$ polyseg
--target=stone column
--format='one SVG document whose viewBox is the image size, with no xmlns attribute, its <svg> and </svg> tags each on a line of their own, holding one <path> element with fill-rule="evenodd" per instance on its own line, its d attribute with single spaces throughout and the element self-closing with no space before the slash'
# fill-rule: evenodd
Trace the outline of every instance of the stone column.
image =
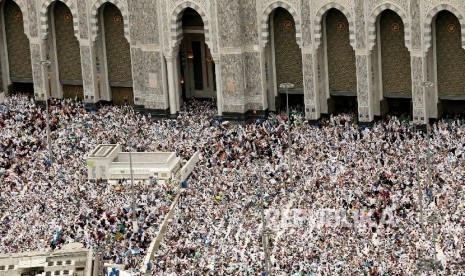
<svg viewBox="0 0 465 276">
<path fill-rule="evenodd" d="M 45 93 L 49 93 L 48 90 L 48 68 L 40 62 L 46 59 L 45 51 L 46 47 L 44 41 L 38 38 L 30 39 L 31 60 L 32 66 L 33 79 L 34 91 L 34 96 L 36 101 L 43 101 L 47 98 Z M 50 97 L 50 94 L 47 95 Z"/>
<path fill-rule="evenodd" d="M 372 92 L 372 88 L 371 51 L 367 51 L 366 49 L 357 49 L 356 53 L 357 85 L 358 116 L 360 122 L 371 122 L 374 118 L 373 109 L 374 102 Z"/>
<path fill-rule="evenodd" d="M 215 74 L 216 78 L 217 98 L 217 102 L 218 116 L 222 116 L 223 112 L 223 103 L 224 105 L 223 96 L 221 72 L 221 64 L 220 55 L 218 54 L 212 54 L 213 61 L 215 62 Z"/>
<path fill-rule="evenodd" d="M 305 115 L 307 119 L 314 120 L 318 119 L 320 116 L 318 85 L 317 62 L 316 50 L 313 49 L 313 47 L 306 47 L 302 49 L 303 78 L 304 99 L 305 107 Z"/>
<path fill-rule="evenodd" d="M 103 91 L 101 91 L 100 83 L 101 79 L 98 75 L 96 68 L 95 59 L 95 53 L 90 45 L 90 43 L 87 39 L 86 41 L 80 40 L 80 51 L 82 71 L 82 76 L 84 95 L 84 102 L 93 104 L 101 100 Z"/>
<path fill-rule="evenodd" d="M 410 55 L 410 61 L 412 73 L 412 92 L 413 114 L 413 120 L 416 122 L 423 122 L 426 120 L 425 103 L 426 99 L 423 96 L 423 88 L 421 85 L 423 78 L 423 60 L 421 50 L 417 51 L 412 51 Z"/>
<path fill-rule="evenodd" d="M 182 111 L 181 110 L 181 100 L 182 102 L 181 96 L 180 77 L 179 79 L 180 74 L 179 69 L 179 55 L 177 55 L 173 58 L 174 74 L 174 85 L 176 101 L 176 112 Z"/>
<path fill-rule="evenodd" d="M 177 72 L 175 63 L 176 59 L 176 57 L 173 53 L 172 55 L 165 55 L 166 62 L 167 66 L 168 79 L 169 99 L 170 111 L 170 115 L 175 115 L 177 112 L 177 98 L 176 91 L 177 93 L 176 85 L 177 87 L 176 78 L 176 72 Z"/>
</svg>

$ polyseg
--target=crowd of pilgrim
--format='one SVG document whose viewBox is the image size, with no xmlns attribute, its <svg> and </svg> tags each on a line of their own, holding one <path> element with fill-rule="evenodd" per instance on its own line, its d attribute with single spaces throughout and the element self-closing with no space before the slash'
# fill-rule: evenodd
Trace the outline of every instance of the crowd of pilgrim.
<svg viewBox="0 0 465 276">
<path fill-rule="evenodd" d="M 432 124 L 429 137 L 410 122 L 393 117 L 377 122 L 371 127 L 360 127 L 349 114 L 336 116 L 310 123 L 297 113 L 290 117 L 270 114 L 267 119 L 245 124 L 222 122 L 216 119 L 214 105 L 207 101 L 193 101 L 186 103 L 176 119 L 157 120 L 134 112 L 131 107 L 104 106 L 94 112 L 75 100 L 52 100 L 50 109 L 51 121 L 52 161 L 47 152 L 45 111 L 25 95 L 9 95 L 0 115 L 0 253 L 9 253 L 40 250 L 55 250 L 68 243 L 79 242 L 90 248 L 100 248 L 105 261 L 123 265 L 127 268 L 137 268 L 158 230 L 177 191 L 174 180 L 165 184 L 142 181 L 135 184 L 136 206 L 134 213 L 129 181 L 123 179 L 121 193 L 104 181 L 88 182 L 85 158 L 96 145 L 104 143 L 120 143 L 126 151 L 175 151 L 185 160 L 198 150 L 200 159 L 181 196 L 160 248 L 149 265 L 153 275 L 256 275 L 264 272 L 266 262 L 271 275 L 413 275 L 419 262 L 433 258 L 439 261 L 442 275 L 465 275 L 465 221 L 464 215 L 465 153 L 465 122 L 458 118 Z"/>
</svg>

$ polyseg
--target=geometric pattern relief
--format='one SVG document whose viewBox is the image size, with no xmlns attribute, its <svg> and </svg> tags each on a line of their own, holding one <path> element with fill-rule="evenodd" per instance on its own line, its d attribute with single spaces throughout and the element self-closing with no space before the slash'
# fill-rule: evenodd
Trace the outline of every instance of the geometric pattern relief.
<svg viewBox="0 0 465 276">
<path fill-rule="evenodd" d="M 262 47 L 265 47 L 268 41 L 269 33 L 269 16 L 274 9 L 281 8 L 287 10 L 291 15 L 294 21 L 295 31 L 295 36 L 297 44 L 302 48 L 302 32 L 301 28 L 300 17 L 294 8 L 285 2 L 281 1 L 278 1 L 268 5 L 264 10 L 262 14 L 261 21 L 261 29 Z"/>
<path fill-rule="evenodd" d="M 48 20 L 48 14 L 49 6 L 54 2 L 61 2 L 66 5 L 69 9 L 72 15 L 74 34 L 79 39 L 78 15 L 76 6 L 74 1 L 72 0 L 59 0 L 59 1 L 53 0 L 45 0 L 42 4 L 40 11 L 40 22 L 41 34 L 41 38 L 44 39 L 47 37 L 49 27 Z"/>
<path fill-rule="evenodd" d="M 68 7 L 61 2 L 56 2 L 53 6 L 55 33 L 56 49 L 58 61 L 59 75 L 61 81 L 82 81 L 81 61 L 79 43 L 73 31 L 73 23 L 72 16 Z"/>
<path fill-rule="evenodd" d="M 319 9 L 315 16 L 314 23 L 314 31 L 315 43 L 314 48 L 317 50 L 321 43 L 321 39 L 323 35 L 322 32 L 322 27 L 324 15 L 331 9 L 335 9 L 341 12 L 345 17 L 349 25 L 345 27 L 349 30 L 349 38 L 350 44 L 355 50 L 355 28 L 352 16 L 348 9 L 341 5 L 333 2 L 332 2 L 325 5 Z"/>
<path fill-rule="evenodd" d="M 175 49 L 181 42 L 183 35 L 182 23 L 183 13 L 186 8 L 190 8 L 194 10 L 199 14 L 203 21 L 204 25 L 205 43 L 209 46 L 210 50 L 212 47 L 211 43 L 211 39 L 209 19 L 210 18 L 204 9 L 199 6 L 195 3 L 191 2 L 183 2 L 176 7 L 171 14 L 170 21 L 170 25 L 171 49 Z"/>
<path fill-rule="evenodd" d="M 327 12 L 326 19 L 326 34 L 327 60 L 329 84 L 329 91 L 352 92 L 357 92 L 357 76 L 355 52 L 350 44 L 348 22 L 346 16 L 340 11 L 335 9 L 331 9 Z"/>
<path fill-rule="evenodd" d="M 24 32 L 23 15 L 19 6 L 13 1 L 9 0 L 4 3 L 4 18 L 8 57 L 9 63 L 9 72 L 11 78 L 32 80 L 32 73 L 31 56 L 29 40 Z"/>
<path fill-rule="evenodd" d="M 379 30 L 381 45 L 381 55 L 382 79 L 383 93 L 395 93 L 410 94 L 412 89 L 411 76 L 411 71 L 410 54 L 404 42 L 404 26 L 401 17 L 395 12 L 391 10 L 384 10 L 379 17 L 379 24 L 380 30 Z"/>
<path fill-rule="evenodd" d="M 424 21 L 423 29 L 424 37 L 424 46 L 423 48 L 424 52 L 427 52 L 431 45 L 432 35 L 432 28 L 433 18 L 441 11 L 445 10 L 450 12 L 454 14 L 457 18 L 460 23 L 460 29 L 465 29 L 465 19 L 460 11 L 454 7 L 448 4 L 440 4 L 429 11 Z M 461 44 L 465 49 L 465 31 L 461 36 Z"/>
<path fill-rule="evenodd" d="M 118 8 L 122 15 L 123 26 L 124 32 L 124 36 L 129 43 L 130 41 L 129 18 L 129 14 L 124 1 L 120 0 L 97 0 L 92 7 L 91 12 L 91 16 L 90 20 L 91 24 L 91 40 L 94 41 L 96 40 L 98 32 L 98 24 L 99 10 L 101 6 L 105 3 L 111 3 Z"/>
<path fill-rule="evenodd" d="M 103 17 L 105 32 L 105 45 L 107 61 L 108 75 L 108 79 L 110 83 L 116 83 L 125 84 L 132 83 L 132 78 L 130 48 L 129 42 L 125 39 L 124 35 L 123 22 L 121 22 L 121 12 L 114 4 L 105 4 L 103 11 Z"/>
<path fill-rule="evenodd" d="M 368 25 L 368 49 L 371 50 L 375 43 L 376 39 L 376 25 L 377 19 L 382 12 L 386 10 L 390 10 L 396 13 L 401 19 L 403 26 L 402 33 L 404 34 L 406 47 L 410 50 L 410 30 L 409 17 L 407 17 L 405 12 L 400 8 L 396 5 L 389 3 L 384 3 L 375 8 L 371 14 L 369 18 Z"/>
<path fill-rule="evenodd" d="M 439 96 L 450 95 L 465 95 L 465 51 L 462 47 L 461 42 L 461 26 L 456 16 L 448 11 L 442 11 L 437 14 L 436 21 L 436 34 L 437 76 L 437 84 Z"/>
<path fill-rule="evenodd" d="M 296 30 L 294 21 L 292 15 L 286 10 L 282 8 L 277 8 L 275 11 L 273 20 L 274 28 L 274 44 L 275 56 L 276 76 L 277 84 L 289 82 L 294 84 L 296 88 L 302 88 L 303 84 L 302 67 L 302 52 L 297 43 L 295 38 Z M 289 23 L 289 26 L 285 25 Z"/>
</svg>

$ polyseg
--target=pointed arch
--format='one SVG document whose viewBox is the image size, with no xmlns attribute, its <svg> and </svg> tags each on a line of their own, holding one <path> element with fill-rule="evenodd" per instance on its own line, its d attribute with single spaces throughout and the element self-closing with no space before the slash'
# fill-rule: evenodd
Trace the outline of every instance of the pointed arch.
<svg viewBox="0 0 465 276">
<path fill-rule="evenodd" d="M 170 20 L 171 44 L 173 50 L 178 47 L 181 42 L 183 34 L 182 31 L 182 21 L 183 13 L 186 8 L 190 8 L 196 11 L 200 15 L 202 19 L 204 24 L 205 42 L 211 50 L 213 49 L 211 40 L 210 25 L 207 14 L 202 8 L 195 3 L 189 2 L 184 2 L 175 7 L 171 15 Z"/>
<path fill-rule="evenodd" d="M 391 3 L 384 3 L 377 6 L 371 13 L 369 18 L 368 37 L 368 49 L 371 50 L 376 42 L 376 25 L 377 19 L 382 12 L 386 10 L 391 10 L 397 14 L 402 19 L 404 27 L 404 33 L 405 45 L 410 52 L 411 45 L 410 39 L 410 25 L 409 18 L 403 10 L 398 6 Z"/>
<path fill-rule="evenodd" d="M 461 34 L 462 48 L 465 48 L 465 18 L 458 9 L 453 6 L 449 4 L 440 4 L 429 11 L 425 19 L 423 28 L 424 38 L 424 52 L 428 51 L 431 45 L 432 36 L 432 32 L 433 18 L 441 11 L 446 10 L 454 14 L 458 19 L 460 23 L 461 29 Z"/>
<path fill-rule="evenodd" d="M 123 2 L 119 0 L 97 0 L 92 7 L 91 12 L 91 41 L 95 41 L 97 37 L 98 31 L 98 20 L 99 10 L 103 4 L 108 2 L 109 3 L 114 4 L 120 11 L 123 17 L 124 35 L 128 42 L 130 42 L 129 18 L 129 14 L 127 9 Z"/>
<path fill-rule="evenodd" d="M 315 17 L 314 26 L 315 48 L 319 47 L 321 43 L 322 33 L 322 23 L 323 17 L 328 10 L 332 9 L 336 9 L 343 13 L 347 19 L 349 23 L 349 32 L 350 44 L 355 51 L 355 27 L 352 16 L 348 9 L 341 5 L 337 3 L 332 2 L 327 4 L 320 8 Z"/>
<path fill-rule="evenodd" d="M 296 40 L 299 47 L 302 47 L 302 32 L 301 27 L 300 18 L 298 14 L 294 8 L 289 4 L 285 2 L 281 1 L 275 1 L 277 2 L 270 3 L 263 11 L 260 23 L 260 27 L 262 42 L 262 47 L 265 47 L 268 42 L 269 34 L 269 17 L 272 12 L 277 8 L 282 8 L 286 10 L 291 14 L 293 18 L 295 23 L 296 33 Z"/>
<path fill-rule="evenodd" d="M 28 17 L 28 10 L 26 6 L 24 5 L 23 1 L 19 0 L 12 0 L 20 9 L 22 14 L 22 18 L 23 22 L 24 32 L 26 35 L 29 40 L 30 38 L 29 22 Z M 2 5 L 6 2 L 4 1 L 1 3 L 0 4 Z"/>
<path fill-rule="evenodd" d="M 78 16 L 77 9 L 75 4 L 74 1 L 70 0 L 45 0 L 42 4 L 40 11 L 40 22 L 41 36 L 42 40 L 47 38 L 49 28 L 48 11 L 51 4 L 56 1 L 60 1 L 66 5 L 70 11 L 72 15 L 73 19 L 73 27 L 75 36 L 79 39 Z"/>
</svg>

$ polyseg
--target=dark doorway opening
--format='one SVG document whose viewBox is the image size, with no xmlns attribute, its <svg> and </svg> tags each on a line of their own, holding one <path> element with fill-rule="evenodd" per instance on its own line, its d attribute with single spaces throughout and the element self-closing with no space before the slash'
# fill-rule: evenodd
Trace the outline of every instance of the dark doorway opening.
<svg viewBox="0 0 465 276">
<path fill-rule="evenodd" d="M 300 113 L 304 112 L 304 107 L 305 109 L 304 102 L 304 95 L 302 94 L 289 94 L 288 99 L 289 97 L 289 108 L 291 111 Z M 287 98 L 285 93 L 280 93 L 280 103 L 278 107 L 278 109 L 282 112 L 286 112 L 287 110 Z"/>
<path fill-rule="evenodd" d="M 14 82 L 11 84 L 11 88 L 9 89 L 9 93 L 18 93 L 33 94 L 34 92 L 34 90 L 33 83 L 26 83 L 18 82 Z"/>
<path fill-rule="evenodd" d="M 412 102 L 410 98 L 385 98 L 387 102 L 388 107 L 388 111 L 387 114 L 390 115 L 399 117 L 402 116 L 406 117 L 410 117 L 412 113 Z"/>
<path fill-rule="evenodd" d="M 465 118 L 465 100 L 441 100 L 441 104 L 443 113 L 443 117 L 447 119 L 452 119 L 457 117 L 464 118 Z"/>
<path fill-rule="evenodd" d="M 358 110 L 357 97 L 355 96 L 332 96 L 332 101 L 334 105 L 334 113 L 339 114 L 343 113 L 347 114 L 350 113 L 357 114 Z"/>
</svg>

